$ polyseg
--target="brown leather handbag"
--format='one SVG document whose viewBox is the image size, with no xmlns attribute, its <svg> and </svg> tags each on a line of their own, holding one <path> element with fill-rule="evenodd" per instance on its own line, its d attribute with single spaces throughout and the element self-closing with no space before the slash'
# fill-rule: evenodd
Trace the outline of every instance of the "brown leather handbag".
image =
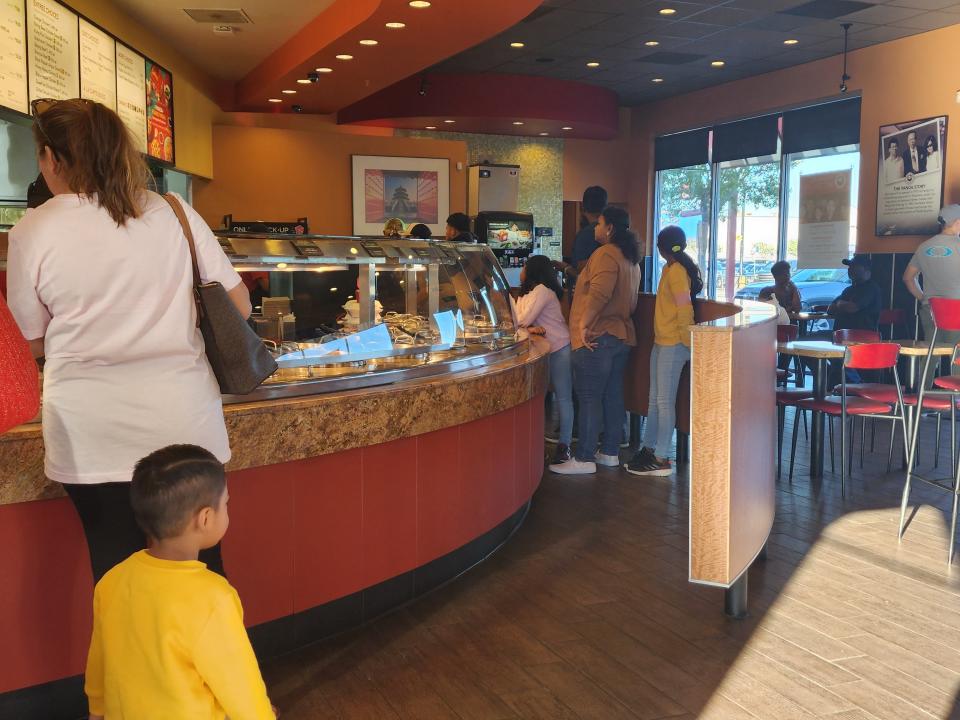
<svg viewBox="0 0 960 720">
<path fill-rule="evenodd" d="M 243 395 L 250 393 L 279 367 L 260 339 L 247 323 L 233 303 L 224 287 L 218 282 L 203 283 L 200 276 L 194 238 L 189 222 L 179 201 L 169 193 L 164 198 L 177 216 L 189 246 L 193 271 L 194 295 L 197 311 L 197 322 L 204 340 L 206 355 L 223 394 Z"/>
</svg>

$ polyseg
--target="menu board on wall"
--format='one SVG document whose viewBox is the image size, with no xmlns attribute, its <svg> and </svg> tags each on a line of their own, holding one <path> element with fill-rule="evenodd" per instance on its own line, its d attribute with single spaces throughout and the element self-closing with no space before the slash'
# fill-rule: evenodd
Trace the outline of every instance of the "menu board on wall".
<svg viewBox="0 0 960 720">
<path fill-rule="evenodd" d="M 147 151 L 150 156 L 169 163 L 174 163 L 172 77 L 169 71 L 147 59 L 145 63 L 145 73 L 147 100 L 146 112 L 148 147 Z"/>
<path fill-rule="evenodd" d="M 112 37 L 81 17 L 79 23 L 80 87 L 80 97 L 101 103 L 115 110 L 117 109 L 117 87 L 115 42 Z"/>
<path fill-rule="evenodd" d="M 29 110 L 27 76 L 27 58 L 25 28 L 25 12 L 23 0 L 0 0 L 0 104 L 26 114 Z"/>
<path fill-rule="evenodd" d="M 79 95 L 78 15 L 53 0 L 27 0 L 26 11 L 28 47 L 28 74 L 30 99 L 47 98 L 59 99 L 74 98 Z"/>
<path fill-rule="evenodd" d="M 148 148 L 147 137 L 145 78 L 145 61 L 144 57 L 120 43 L 116 43 L 117 113 L 133 135 L 135 147 L 141 152 L 146 153 Z"/>
</svg>

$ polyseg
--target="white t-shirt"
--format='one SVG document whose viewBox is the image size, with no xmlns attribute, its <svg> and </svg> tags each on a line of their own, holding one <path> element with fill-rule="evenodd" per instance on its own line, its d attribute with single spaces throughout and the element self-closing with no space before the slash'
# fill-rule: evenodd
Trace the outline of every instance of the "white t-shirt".
<svg viewBox="0 0 960 720">
<path fill-rule="evenodd" d="M 161 195 L 148 193 L 143 214 L 120 228 L 91 196 L 57 195 L 37 209 L 29 210 L 9 234 L 7 303 L 27 339 L 44 338 L 46 363 L 44 372 L 43 421 L 46 475 L 53 480 L 66 483 L 129 482 L 136 461 L 155 450 L 173 443 L 191 443 L 206 448 L 225 463 L 230 456 L 219 389 L 206 358 L 193 300 L 193 281 L 188 245 L 175 215 Z M 228 290 L 242 282 L 204 221 L 189 205 L 181 201 L 195 237 L 201 280 L 219 282 Z"/>
</svg>

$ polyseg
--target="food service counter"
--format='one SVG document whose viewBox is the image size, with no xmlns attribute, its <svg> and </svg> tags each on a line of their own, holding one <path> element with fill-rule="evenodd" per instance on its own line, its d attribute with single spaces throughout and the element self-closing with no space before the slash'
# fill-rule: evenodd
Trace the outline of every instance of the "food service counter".
<svg viewBox="0 0 960 720">
<path fill-rule="evenodd" d="M 547 381 L 547 343 L 532 337 L 476 367 L 374 387 L 226 405 L 225 414 L 234 456 L 228 466 L 231 497 L 231 527 L 222 544 L 226 570 L 243 601 L 246 621 L 260 658 L 266 659 L 364 623 L 439 586 L 487 557 L 520 525 L 543 472 L 543 397 Z M 83 711 L 81 681 L 91 624 L 92 576 L 79 519 L 59 486 L 44 479 L 41 426 L 34 422 L 0 436 L 0 588 L 0 634 L 5 640 L 0 660 L 0 717 L 32 718 L 71 717 L 70 711 Z"/>
</svg>

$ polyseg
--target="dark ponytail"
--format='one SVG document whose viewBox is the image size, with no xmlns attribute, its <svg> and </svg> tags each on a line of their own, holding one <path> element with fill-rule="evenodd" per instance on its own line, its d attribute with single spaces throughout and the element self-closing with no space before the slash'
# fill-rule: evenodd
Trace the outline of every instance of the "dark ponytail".
<svg viewBox="0 0 960 720">
<path fill-rule="evenodd" d="M 701 272 L 695 261 L 684 252 L 687 244 L 687 239 L 683 230 L 677 226 L 667 226 L 658 233 L 657 245 L 664 255 L 672 258 L 685 268 L 690 279 L 690 290 L 691 298 L 696 297 L 703 289 L 704 285 Z"/>
<path fill-rule="evenodd" d="M 619 248 L 626 259 L 632 264 L 639 264 L 640 254 L 638 241 L 636 236 L 629 228 L 630 222 L 628 213 L 621 208 L 608 206 L 601 213 L 607 225 L 612 227 L 611 243 Z"/>
</svg>

